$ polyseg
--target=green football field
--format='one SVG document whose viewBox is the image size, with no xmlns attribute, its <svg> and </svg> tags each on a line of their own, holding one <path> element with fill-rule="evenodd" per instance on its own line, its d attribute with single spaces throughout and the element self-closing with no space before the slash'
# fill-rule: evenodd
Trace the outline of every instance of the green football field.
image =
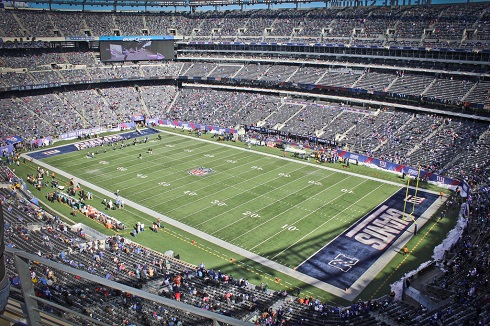
<svg viewBox="0 0 490 326">
<path fill-rule="evenodd" d="M 87 158 L 88 149 L 46 158 L 43 162 L 68 172 L 76 178 L 89 182 L 113 192 L 120 189 L 120 196 L 237 246 L 294 269 L 341 233 L 348 227 L 397 191 L 401 187 L 325 169 L 323 165 L 307 164 L 256 153 L 252 150 L 245 150 L 224 146 L 217 142 L 206 142 L 173 134 L 165 134 L 160 142 L 154 134 L 148 143 L 134 145 L 121 149 L 113 150 L 109 147 L 98 147 L 99 153 L 93 158 Z M 150 146 L 153 150 L 152 154 L 146 153 Z M 102 205 L 92 204 L 100 209 Z"/>
</svg>

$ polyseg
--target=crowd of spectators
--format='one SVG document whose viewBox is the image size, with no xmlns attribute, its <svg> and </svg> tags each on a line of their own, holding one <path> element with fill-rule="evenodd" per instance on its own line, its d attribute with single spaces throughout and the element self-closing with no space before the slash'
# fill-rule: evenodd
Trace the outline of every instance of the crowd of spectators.
<svg viewBox="0 0 490 326">
<path fill-rule="evenodd" d="M 350 308 L 333 307 L 320 300 L 309 297 L 296 297 L 299 292 L 292 295 L 286 291 L 274 292 L 267 283 L 252 284 L 245 278 L 205 267 L 205 263 L 195 266 L 151 250 L 119 235 L 96 239 L 80 227 L 76 229 L 65 223 L 56 216 L 48 213 L 32 203 L 14 188 L 22 181 L 7 167 L 2 165 L 0 173 L 3 180 L 14 187 L 0 189 L 0 199 L 5 208 L 5 241 L 7 246 L 14 247 L 82 271 L 156 294 L 206 310 L 225 315 L 254 321 L 256 325 L 297 325 L 297 321 L 305 318 L 305 308 L 311 307 L 311 311 L 320 312 L 322 321 L 338 322 L 343 320 L 358 321 L 368 326 L 366 311 L 356 313 Z M 150 301 L 112 289 L 53 268 L 47 268 L 32 261 L 30 271 L 31 279 L 37 296 L 104 322 L 122 324 L 171 325 L 207 325 L 203 319 L 167 306 L 156 306 Z M 75 206 L 80 205 L 81 199 L 67 194 L 62 190 L 55 190 L 56 200 L 63 204 Z M 19 288 L 20 282 L 10 255 L 7 255 L 8 274 L 14 287 Z M 60 311 L 43 302 L 41 307 L 44 311 L 60 315 Z M 38 168 L 38 176 L 55 180 L 47 171 Z M 69 314 L 63 314 L 64 318 L 80 323 L 81 319 Z M 92 197 L 85 197 L 84 202 L 93 202 Z M 311 325 L 321 325 L 312 319 Z M 20 298 L 18 293 L 14 292 L 13 297 Z M 164 226 L 157 220 L 154 225 Z"/>
<path fill-rule="evenodd" d="M 238 92 L 223 92 L 205 89 L 180 89 L 176 95 L 176 100 L 168 113 L 164 117 L 169 119 L 189 122 L 197 124 L 212 125 L 235 128 L 244 118 L 247 114 L 245 112 L 247 105 L 242 105 L 261 95 L 250 94 Z"/>
<path fill-rule="evenodd" d="M 464 157 L 473 152 L 479 139 L 484 139 L 489 129 L 487 123 L 443 116 L 389 109 L 349 111 L 349 106 L 327 103 L 323 105 L 310 101 L 292 101 L 298 104 L 285 104 L 280 97 L 264 94 L 212 90 L 205 88 L 179 88 L 168 85 L 149 86 L 136 86 L 93 88 L 85 90 L 68 90 L 52 94 L 31 95 L 19 98 L 0 99 L 4 109 L 9 111 L 13 120 L 0 122 L 3 135 L 16 134 L 27 140 L 59 135 L 70 131 L 102 126 L 109 127 L 130 122 L 132 116 L 142 114 L 148 118 L 167 120 L 176 120 L 198 124 L 235 128 L 241 125 L 259 125 L 287 132 L 297 136 L 314 136 L 335 141 L 355 152 L 405 165 L 414 166 L 421 164 L 429 171 L 455 177 L 454 173 L 472 162 Z M 14 110 L 19 104 L 25 110 Z"/>
<path fill-rule="evenodd" d="M 245 280 L 199 266 L 192 266 L 151 251 L 121 237 L 106 238 L 105 243 L 88 241 L 79 230 L 73 231 L 58 219 L 41 210 L 10 190 L 2 190 L 0 200 L 8 205 L 6 235 L 8 244 L 81 270 L 136 287 L 149 286 L 150 281 L 157 281 L 156 293 L 205 309 L 242 318 L 255 313 L 258 325 L 319 324 L 326 322 L 372 325 L 374 316 L 387 316 L 398 309 L 409 311 L 402 322 L 409 319 L 422 325 L 487 324 L 490 320 L 487 272 L 490 260 L 488 253 L 490 182 L 490 132 L 488 123 L 391 109 L 350 111 L 348 106 L 306 101 L 287 103 L 279 96 L 170 86 L 152 85 L 147 86 L 104 87 L 81 90 L 61 90 L 55 94 L 29 94 L 25 96 L 0 99 L 4 120 L 0 122 L 0 136 L 18 135 L 27 140 L 89 127 L 128 122 L 132 114 L 142 113 L 151 118 L 172 119 L 234 128 L 239 125 L 260 125 L 289 133 L 284 139 L 298 142 L 297 136 L 315 136 L 338 141 L 353 151 L 382 159 L 412 166 L 420 164 L 429 171 L 466 180 L 472 189 L 469 222 L 465 233 L 443 262 L 444 274 L 433 281 L 433 295 L 447 294 L 453 301 L 435 311 L 411 309 L 392 300 L 359 302 L 347 308 L 332 307 L 316 299 L 269 291 L 266 284 L 252 285 Z M 490 23 L 488 3 L 467 5 L 346 8 L 342 9 L 276 10 L 213 12 L 166 14 L 60 13 L 0 10 L 0 36 L 77 36 L 89 31 L 93 35 L 142 35 L 145 29 L 149 34 L 168 35 L 172 30 L 191 39 L 213 35 L 213 40 L 272 41 L 295 41 L 355 44 L 452 46 L 487 47 Z M 435 73 L 388 72 L 384 69 L 353 69 L 353 65 L 327 67 L 287 65 L 298 60 L 284 58 L 282 64 L 273 64 L 277 57 L 260 64 L 241 61 L 243 54 L 229 55 L 241 59 L 230 65 L 199 61 L 115 66 L 103 66 L 96 58 L 96 53 L 86 50 L 31 49 L 18 52 L 1 52 L 0 63 L 2 67 L 28 70 L 2 73 L 1 83 L 7 87 L 66 81 L 86 81 L 183 75 L 204 77 L 208 76 L 314 84 L 360 88 L 370 91 L 386 91 L 454 102 L 471 101 L 489 105 L 488 82 L 455 78 Z M 60 304 L 67 304 L 85 314 L 101 320 L 127 324 L 133 323 L 202 325 L 202 320 L 193 319 L 183 312 L 165 307 L 157 307 L 142 299 L 74 279 L 60 271 L 46 271 L 33 263 L 31 276 L 39 296 Z M 1 175 L 9 182 L 16 182 L 16 176 L 2 167 Z M 421 68 L 440 69 L 439 64 L 419 63 Z M 183 53 L 185 57 L 202 57 L 202 54 Z M 251 131 L 249 137 L 265 137 Z M 60 66 L 85 65 L 69 68 Z M 472 32 L 463 35 L 465 28 Z M 46 305 L 47 312 L 54 309 Z M 220 56 L 207 54 L 211 58 Z"/>
<path fill-rule="evenodd" d="M 286 42 L 293 41 L 319 42 L 331 38 L 343 39 L 342 43 L 363 44 L 363 39 L 368 44 L 386 45 L 391 44 L 443 46 L 451 45 L 458 48 L 463 42 L 468 46 L 484 48 L 488 46 L 488 5 L 483 3 L 449 5 L 378 7 L 374 6 L 338 8 L 322 8 L 295 10 L 289 9 L 214 12 L 216 11 L 189 13 L 185 12 L 165 13 L 103 13 L 55 12 L 20 10 L 9 10 L 1 12 L 4 28 L 0 25 L 1 36 L 18 37 L 82 36 L 121 35 L 166 35 L 173 33 L 191 40 L 224 40 L 263 41 L 267 39 Z"/>
<path fill-rule="evenodd" d="M 490 260 L 488 255 L 489 199 L 490 201 L 488 146 L 490 137 L 487 129 L 478 138 L 473 137 L 476 151 L 472 161 L 474 168 L 458 170 L 472 189 L 466 229 L 454 246 L 447 251 L 441 264 L 442 272 L 431 281 L 427 295 L 444 300 L 444 304 L 430 310 L 425 307 L 417 308 L 389 297 L 373 300 L 357 302 L 348 307 L 333 306 L 319 299 L 296 293 L 270 291 L 267 284 L 251 284 L 245 279 L 216 270 L 206 268 L 204 264 L 194 266 L 150 250 L 120 236 L 108 237 L 104 240 L 91 240 L 82 229 L 73 230 L 59 219 L 36 206 L 12 188 L 0 189 L 0 199 L 5 207 L 5 226 L 6 244 L 38 255 L 80 270 L 154 293 L 204 309 L 239 318 L 248 317 L 258 325 L 322 325 L 326 323 L 351 323 L 358 325 L 405 323 L 420 325 L 480 325 L 490 322 L 490 307 L 487 272 Z M 186 325 L 202 325 L 204 321 L 176 309 L 155 305 L 146 300 L 83 280 L 56 269 L 46 269 L 34 262 L 31 266 L 31 278 L 37 295 L 49 301 L 60 304 L 102 321 L 117 323 L 157 325 L 163 322 Z M 446 121 L 439 116 L 427 117 L 428 129 L 441 131 L 459 127 L 458 132 L 471 137 L 475 126 L 453 121 Z M 395 128 L 416 117 L 386 110 L 379 114 Z M 315 106 L 288 104 L 289 109 L 298 108 L 298 119 L 307 117 L 315 119 L 322 112 Z M 8 167 L 2 166 L 0 174 L 4 181 L 15 185 L 19 183 L 18 177 Z M 366 130 L 384 125 L 375 116 L 367 115 L 363 118 L 368 126 Z M 19 287 L 19 281 L 12 264 L 8 264 L 12 286 Z M 43 310 L 57 314 L 61 313 L 48 304 L 41 304 Z M 197 91 L 187 90 L 190 96 L 198 99 L 204 94 Z M 63 190 L 58 190 L 60 198 L 77 198 L 63 194 Z M 63 315 L 75 322 L 81 322 L 76 316 Z M 338 115 L 345 115 L 347 111 L 337 108 Z M 228 102 L 233 95 L 219 99 Z M 201 101 L 198 107 L 205 108 L 205 103 Z M 48 171 L 41 171 L 48 179 Z"/>
<path fill-rule="evenodd" d="M 463 170 L 459 170 L 460 177 L 468 183 L 471 189 L 464 205 L 460 206 L 461 201 L 457 195 L 447 203 L 447 211 L 459 211 L 460 220 L 458 236 L 454 237 L 452 245 L 446 248 L 441 256 L 435 260 L 435 264 L 421 270 L 420 274 L 424 284 L 421 288 L 425 301 L 438 303 L 430 309 L 420 304 L 419 308 L 396 301 L 384 303 L 385 308 L 378 313 L 384 317 L 399 324 L 430 325 L 487 325 L 490 321 L 490 305 L 488 272 L 490 267 L 490 254 L 489 250 L 490 232 L 490 174 L 488 157 L 478 156 L 484 153 L 468 154 L 478 158 L 474 168 L 468 167 Z M 488 154 L 488 142 L 489 138 L 488 132 L 476 143 L 477 152 L 481 151 Z"/>
<path fill-rule="evenodd" d="M 237 58 L 237 62 L 232 62 L 225 64 L 204 61 L 178 62 L 173 61 L 160 64 L 151 64 L 147 63 L 103 66 L 96 65 L 66 66 L 67 61 L 76 62 L 77 53 L 81 54 L 80 63 L 89 64 L 89 58 L 94 54 L 89 52 L 41 53 L 30 52 L 18 55 L 8 55 L 1 57 L 7 66 L 17 70 L 3 72 L 1 83 L 7 87 L 19 87 L 40 84 L 71 82 L 88 82 L 118 79 L 150 79 L 165 76 L 173 77 L 177 76 L 227 78 L 232 78 L 249 83 L 258 80 L 266 83 L 278 83 L 285 82 L 322 85 L 360 89 L 370 92 L 385 92 L 399 98 L 410 96 L 415 99 L 422 98 L 428 102 L 454 106 L 465 102 L 486 105 L 490 104 L 488 97 L 488 82 L 469 76 L 462 77 L 457 74 L 439 74 L 437 68 L 429 68 L 424 72 L 410 72 L 411 68 L 395 70 L 396 66 L 388 69 L 384 66 L 362 69 L 353 63 L 347 63 L 344 67 L 323 62 L 317 62 L 311 65 L 296 65 L 297 60 L 284 59 L 275 64 L 268 58 L 256 58 L 263 63 L 247 63 L 245 59 Z M 195 57 L 190 54 L 185 54 L 184 57 Z"/>
</svg>

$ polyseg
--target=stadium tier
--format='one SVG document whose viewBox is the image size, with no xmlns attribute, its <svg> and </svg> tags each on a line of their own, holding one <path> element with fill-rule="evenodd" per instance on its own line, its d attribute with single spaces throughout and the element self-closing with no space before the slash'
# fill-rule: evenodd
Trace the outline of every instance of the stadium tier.
<svg viewBox="0 0 490 326">
<path fill-rule="evenodd" d="M 243 40 L 262 42 L 295 43 L 319 43 L 329 40 L 341 40 L 343 44 L 432 46 L 445 47 L 466 47 L 485 48 L 488 41 L 488 3 L 472 3 L 471 5 L 463 4 L 430 6 L 360 7 L 297 10 L 291 9 L 235 11 L 217 12 L 213 11 L 189 13 L 111 13 L 97 12 L 87 13 L 59 11 L 55 12 L 40 10 L 1 10 L 0 37 L 68 37 L 116 35 L 172 35 L 181 36 L 190 41 L 226 41 L 231 42 Z"/>
<path fill-rule="evenodd" d="M 0 10 L 0 145 L 2 151 L 0 200 L 4 215 L 7 273 L 12 286 L 6 321 L 38 325 L 50 323 L 77 325 L 380 325 L 486 325 L 490 323 L 489 283 L 490 169 L 490 4 L 478 3 L 409 6 L 372 6 L 179 12 L 78 12 L 6 7 Z M 413 272 L 386 274 L 392 291 L 378 292 L 389 285 L 375 279 L 389 261 L 411 256 L 406 244 L 416 246 L 418 227 L 431 242 L 431 229 L 444 230 L 446 214 L 452 217 L 448 244 L 441 243 L 428 264 Z M 171 251 L 181 242 L 213 261 L 213 268 L 187 262 Z M 371 282 L 380 287 L 365 294 L 364 290 Z M 304 292 L 296 284 L 308 285 Z"/>
</svg>

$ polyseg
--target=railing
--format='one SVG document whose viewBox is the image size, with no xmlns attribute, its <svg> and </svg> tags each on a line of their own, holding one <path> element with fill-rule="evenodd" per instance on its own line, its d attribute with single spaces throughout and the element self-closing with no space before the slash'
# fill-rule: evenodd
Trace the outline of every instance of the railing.
<svg viewBox="0 0 490 326">
<path fill-rule="evenodd" d="M 249 326 L 249 323 L 230 317 L 205 310 L 177 301 L 169 299 L 153 294 L 122 284 L 99 277 L 84 271 L 75 269 L 47 259 L 14 248 L 6 247 L 6 252 L 12 255 L 12 259 L 15 263 L 15 268 L 19 278 L 21 286 L 20 289 L 11 286 L 11 292 L 22 295 L 23 303 L 22 307 L 29 325 L 43 325 L 47 324 L 46 319 L 50 325 L 76 325 L 65 318 L 67 316 L 72 316 L 97 325 L 109 325 L 109 324 L 93 318 L 51 301 L 36 296 L 34 286 L 30 274 L 31 263 L 35 262 L 37 264 L 70 274 L 75 275 L 81 279 L 96 283 L 103 286 L 131 294 L 142 299 L 148 300 L 156 304 L 171 308 L 180 310 L 209 320 L 209 325 L 226 325 Z M 62 312 L 65 316 L 61 317 L 51 313 L 47 312 L 40 308 L 40 304 L 47 305 Z"/>
</svg>

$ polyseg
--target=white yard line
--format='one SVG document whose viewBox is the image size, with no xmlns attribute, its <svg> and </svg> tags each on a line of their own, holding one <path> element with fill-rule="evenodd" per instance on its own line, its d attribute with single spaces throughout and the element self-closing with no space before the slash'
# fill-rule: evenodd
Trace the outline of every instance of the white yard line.
<svg viewBox="0 0 490 326">
<path fill-rule="evenodd" d="M 325 225 L 326 224 L 339 215 L 343 213 L 351 207 L 356 204 L 363 199 L 379 189 L 379 188 L 383 186 L 382 184 L 380 185 L 357 200 L 343 210 L 334 215 L 328 220 L 323 223 L 309 233 L 300 238 L 293 243 L 287 247 L 285 248 L 274 256 L 271 258 L 273 259 L 287 250 L 292 247 L 305 238 L 310 234 L 314 232 Z M 319 249 L 315 254 L 317 253 L 327 246 L 328 244 Z M 307 216 L 311 214 L 306 215 L 300 219 L 297 221 L 299 221 L 307 217 Z M 313 255 L 308 258 L 309 260 Z M 363 183 L 367 181 L 366 179 Z"/>
<path fill-rule="evenodd" d="M 345 292 L 329 284 L 320 281 L 314 278 L 298 272 L 290 268 L 237 246 L 180 222 L 160 213 L 154 211 L 148 208 L 130 200 L 126 200 L 126 205 L 154 217 L 156 221 L 158 217 L 162 222 L 180 229 L 184 231 L 236 253 L 241 256 L 266 266 L 281 273 L 288 275 L 322 290 L 344 298 L 352 300 L 356 296 L 352 297 L 347 296 Z M 36 159 L 33 159 L 33 163 L 48 169 L 69 179 L 73 176 L 68 173 Z M 116 199 L 114 193 L 89 182 L 82 180 L 78 180 L 108 198 Z M 25 153 L 20 156 L 25 157 L 29 158 Z"/>
<path fill-rule="evenodd" d="M 245 235 L 246 235 L 251 232 L 258 228 L 260 228 L 265 224 L 270 222 L 279 217 L 283 214 L 289 211 L 295 207 L 295 206 L 291 207 L 286 210 L 283 210 L 282 212 L 271 219 L 269 219 L 251 229 L 250 229 L 243 233 L 239 236 L 234 239 L 236 239 Z M 343 180 L 340 180 L 336 183 L 331 185 L 320 192 L 319 192 L 315 195 L 319 195 L 321 193 L 334 187 L 340 183 L 345 182 L 346 179 L 341 179 Z M 267 241 L 272 240 L 272 238 L 267 238 L 269 239 L 266 239 L 259 244 L 261 244 Z M 276 235 L 284 231 L 282 228 Z M 249 248 L 249 250 L 257 247 L 258 245 L 253 246 L 255 247 Z M 342 194 L 338 196 L 345 195 L 343 194 Z M 311 188 L 311 185 L 307 185 L 310 186 Z M 334 197 L 337 198 L 339 197 Z"/>
<path fill-rule="evenodd" d="M 200 226 L 209 222 L 213 220 L 226 213 L 229 213 L 229 211 L 216 215 L 209 219 L 199 224 L 195 225 L 196 228 L 196 226 Z M 262 197 L 269 194 L 271 192 L 275 191 L 275 189 L 268 192 L 246 202 L 244 202 L 234 208 L 242 206 L 252 201 L 256 198 Z M 291 180 L 291 182 L 286 183 L 279 187 L 280 188 L 286 187 L 287 186 L 291 186 L 291 183 L 305 177 L 305 176 L 302 177 L 297 179 Z M 219 231 L 220 230 L 217 230 L 211 233 L 213 235 Z M 271 179 L 271 181 L 276 180 L 282 177 L 277 177 L 279 178 Z M 259 177 L 263 176 L 263 174 L 258 174 L 257 177 Z M 226 226 L 221 229 L 227 228 L 229 226 Z M 299 169 L 294 170 L 298 172 Z M 237 223 L 236 222 L 236 221 L 232 223 L 231 224 Z M 278 169 L 279 169 L 283 167 L 278 167 Z M 244 180 L 245 183 L 248 180 Z M 263 209 L 262 207 L 261 210 Z"/>
<path fill-rule="evenodd" d="M 279 202 L 283 202 L 286 197 L 291 196 L 289 195 L 279 199 L 275 199 L 274 201 L 270 202 L 268 206 L 263 207 L 257 211 L 255 212 L 257 213 L 265 209 L 278 203 Z M 227 228 L 238 222 L 243 221 L 241 220 L 250 218 L 249 216 L 246 216 L 234 221 L 228 225 L 225 226 L 213 232 L 212 234 L 214 234 Z M 294 206 L 269 219 L 265 222 L 271 222 L 282 214 L 294 208 L 299 208 L 298 206 Z M 248 233 L 258 228 L 256 227 L 253 228 L 248 230 L 246 233 Z M 312 185 L 308 185 L 298 190 L 300 191 L 309 187 Z M 246 234 L 241 234 L 240 236 L 233 238 L 233 240 L 235 240 Z M 264 194 L 259 196 L 259 197 L 263 197 L 269 194 L 271 192 Z M 306 175 L 302 177 L 294 180 L 295 181 L 308 176 L 309 175 Z M 325 177 L 326 179 L 334 174 L 331 174 Z M 289 184 L 284 185 L 280 187 L 289 186 Z M 247 203 L 252 201 L 256 199 L 252 199 L 247 202 Z M 241 206 L 243 205 L 238 205 Z M 252 249 L 254 248 L 249 248 Z"/>
<path fill-rule="evenodd" d="M 167 216 L 154 211 L 130 200 L 127 200 L 126 205 L 127 205 L 156 218 L 160 218 L 163 222 L 174 226 L 184 231 L 211 242 L 236 253 L 237 254 L 285 274 L 323 290 L 348 300 L 352 300 L 358 296 L 362 290 L 362 286 L 356 289 L 352 288 L 348 293 L 329 284 L 320 281 L 314 278 L 296 271 L 292 269 L 244 249 L 180 222 L 172 219 Z M 223 143 L 218 143 L 214 141 L 186 135 L 178 135 L 174 133 L 166 131 L 161 132 L 172 135 L 215 144 L 222 146 L 244 151 L 251 152 L 276 159 L 281 159 L 296 163 L 344 174 L 395 186 L 400 187 L 404 187 L 401 184 L 367 176 L 359 175 L 355 173 L 347 171 L 339 170 L 322 165 L 316 165 L 304 161 L 288 158 L 281 157 L 273 154 L 257 152 L 250 150 Z M 69 179 L 72 177 L 69 173 L 56 168 L 34 158 L 33 162 Z M 84 180 L 78 180 L 96 191 L 110 198 L 116 198 L 112 192 L 102 188 Z M 435 193 L 434 191 L 424 190 L 428 192 Z M 363 281 L 368 283 L 371 279 Z M 26 153 L 21 155 L 25 157 Z M 39 150 L 44 151 L 45 149 Z"/>
<path fill-rule="evenodd" d="M 190 182 L 184 182 L 172 187 L 172 191 L 181 188 L 187 189 L 191 189 L 195 192 L 209 187 L 209 185 L 201 186 L 203 187 L 197 188 L 193 187 L 193 184 L 198 183 L 202 180 L 197 175 L 195 180 Z M 223 174 L 227 175 L 231 175 L 226 179 L 219 182 L 224 182 L 225 180 L 232 179 L 242 174 L 245 174 L 249 172 L 249 170 L 245 171 L 242 167 L 251 163 L 249 162 L 238 166 L 236 166 L 228 170 L 240 169 L 244 172 L 240 173 L 234 174 L 226 173 Z M 182 196 L 175 197 L 166 201 L 161 201 L 156 205 L 149 207 L 153 209 L 172 201 L 182 198 L 186 197 L 188 195 L 180 195 Z M 146 198 L 138 200 L 141 202 L 145 202 L 150 200 L 156 197 L 163 195 L 165 193 L 157 193 L 152 196 L 146 196 Z M 188 178 L 187 171 L 180 170 L 180 173 L 185 173 L 185 176 L 171 181 L 173 183 L 178 182 L 179 180 Z M 144 192 L 148 191 L 150 193 L 152 189 L 161 188 L 158 186 L 144 188 Z M 225 166 L 231 163 L 225 163 L 218 165 L 213 165 L 212 167 L 213 169 L 221 166 Z M 221 158 L 220 161 L 224 161 Z M 140 191 L 136 194 L 141 193 Z M 130 189 L 129 187 L 125 189 Z"/>
<path fill-rule="evenodd" d="M 373 177 L 367 176 L 360 174 L 356 174 L 356 173 L 338 169 L 335 169 L 327 166 L 330 163 L 325 163 L 325 165 L 319 165 L 311 163 L 307 161 L 289 158 L 263 152 L 253 151 L 253 146 L 251 150 L 231 145 L 224 143 L 217 143 L 219 145 L 253 153 L 274 158 L 286 160 L 300 164 L 317 167 L 317 168 L 332 171 L 339 173 L 344 174 L 375 181 L 382 183 L 393 185 L 399 187 L 405 187 L 406 185 Z M 180 135 L 180 136 L 193 139 L 204 142 L 216 143 L 217 142 L 210 140 L 201 138 L 197 138 L 192 136 L 186 135 Z M 433 190 L 423 189 L 424 191 L 435 194 L 439 194 L 438 192 Z M 169 134 L 175 135 L 175 133 L 163 130 L 161 132 Z M 416 188 L 411 186 L 410 188 L 414 189 Z"/>
</svg>

